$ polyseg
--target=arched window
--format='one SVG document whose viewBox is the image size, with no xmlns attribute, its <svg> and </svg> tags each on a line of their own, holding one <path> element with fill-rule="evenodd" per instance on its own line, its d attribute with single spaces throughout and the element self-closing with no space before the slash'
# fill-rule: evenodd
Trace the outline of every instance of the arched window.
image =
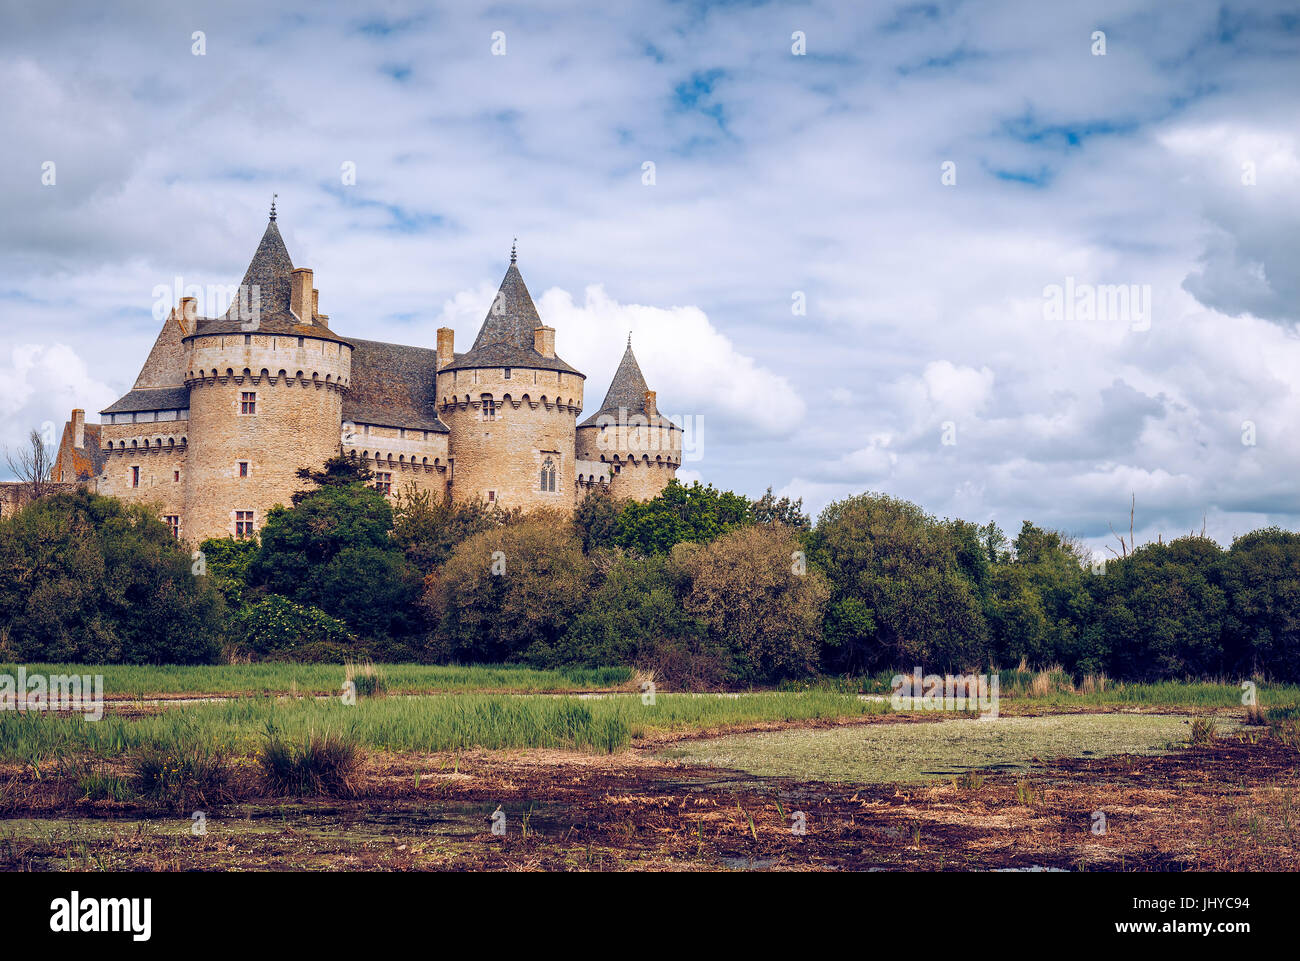
<svg viewBox="0 0 1300 961">
<path fill-rule="evenodd" d="M 547 457 L 542 464 L 540 475 L 540 490 L 543 492 L 555 492 L 557 488 L 556 485 L 556 469 L 554 461 L 551 457 Z"/>
</svg>

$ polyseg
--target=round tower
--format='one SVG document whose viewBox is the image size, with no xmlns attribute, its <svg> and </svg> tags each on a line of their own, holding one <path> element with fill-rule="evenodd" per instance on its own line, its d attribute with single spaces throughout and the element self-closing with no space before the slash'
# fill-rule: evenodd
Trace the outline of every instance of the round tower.
<svg viewBox="0 0 1300 961">
<path fill-rule="evenodd" d="M 243 535 L 261 529 L 268 510 L 276 504 L 290 505 L 292 494 L 303 486 L 296 473 L 301 467 L 317 467 L 339 452 L 343 394 L 350 384 L 352 346 L 329 330 L 327 317 L 319 314 L 311 269 L 293 267 L 276 225 L 274 213 L 242 283 L 239 298 L 223 318 L 199 319 L 187 324 L 185 385 L 189 390 L 189 449 L 185 468 L 186 512 L 183 524 L 189 539 Z"/>
<path fill-rule="evenodd" d="M 450 328 L 439 329 L 436 384 L 439 417 L 449 428 L 452 500 L 458 504 L 478 499 L 507 508 L 572 510 L 575 502 L 575 420 L 582 407 L 585 376 L 555 355 L 555 329 L 543 325 L 519 271 L 513 249 L 510 265 L 470 351 L 457 356 Z"/>
<path fill-rule="evenodd" d="M 682 429 L 658 411 L 655 391 L 649 389 L 633 352 L 629 334 L 627 347 L 600 409 L 577 427 L 576 434 L 576 455 L 579 460 L 599 462 L 608 465 L 610 491 L 615 497 L 648 500 L 659 494 L 673 477 L 681 463 Z"/>
</svg>

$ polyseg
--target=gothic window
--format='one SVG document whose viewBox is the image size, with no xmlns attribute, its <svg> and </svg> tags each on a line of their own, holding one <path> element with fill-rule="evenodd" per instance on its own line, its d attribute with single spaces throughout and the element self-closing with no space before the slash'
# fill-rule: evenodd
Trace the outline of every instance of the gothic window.
<svg viewBox="0 0 1300 961">
<path fill-rule="evenodd" d="M 235 534 L 236 538 L 244 538 L 252 535 L 253 531 L 253 511 L 235 511 Z"/>
<path fill-rule="evenodd" d="M 543 463 L 541 468 L 540 479 L 540 490 L 543 492 L 555 492 L 557 488 L 556 485 L 556 469 L 554 461 L 551 457 L 547 457 Z"/>
</svg>

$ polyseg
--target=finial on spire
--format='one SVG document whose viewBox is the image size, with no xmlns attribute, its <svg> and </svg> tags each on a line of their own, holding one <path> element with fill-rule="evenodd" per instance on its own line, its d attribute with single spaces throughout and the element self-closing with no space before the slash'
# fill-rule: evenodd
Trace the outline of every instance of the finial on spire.
<svg viewBox="0 0 1300 961">
<path fill-rule="evenodd" d="M 517 256 L 517 237 L 515 237 L 512 242 L 510 261 L 511 265 L 516 264 Z"/>
<path fill-rule="evenodd" d="M 276 198 L 278 197 L 278 193 L 273 193 L 273 198 L 270 211 L 270 216 L 269 218 L 271 222 L 275 222 L 277 218 L 276 209 Z"/>
<path fill-rule="evenodd" d="M 632 333 L 629 329 L 627 341 L 627 346 L 630 350 L 631 344 Z"/>
</svg>

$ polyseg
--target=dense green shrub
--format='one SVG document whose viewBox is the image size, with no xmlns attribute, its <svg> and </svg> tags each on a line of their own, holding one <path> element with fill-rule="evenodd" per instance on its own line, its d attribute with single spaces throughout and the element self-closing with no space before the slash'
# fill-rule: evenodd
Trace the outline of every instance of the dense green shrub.
<svg viewBox="0 0 1300 961">
<path fill-rule="evenodd" d="M 359 649 L 358 641 L 343 623 L 314 607 L 299 604 L 279 595 L 271 594 L 239 611 L 231 619 L 229 633 L 232 654 L 258 661 L 340 662 L 356 655 Z"/>
<path fill-rule="evenodd" d="M 15 660 L 102 663 L 214 663 L 218 657 L 225 616 L 223 600 L 209 578 L 194 576 L 191 557 L 147 507 L 79 491 L 59 494 L 38 500 L 0 523 L 0 656 Z"/>
</svg>

